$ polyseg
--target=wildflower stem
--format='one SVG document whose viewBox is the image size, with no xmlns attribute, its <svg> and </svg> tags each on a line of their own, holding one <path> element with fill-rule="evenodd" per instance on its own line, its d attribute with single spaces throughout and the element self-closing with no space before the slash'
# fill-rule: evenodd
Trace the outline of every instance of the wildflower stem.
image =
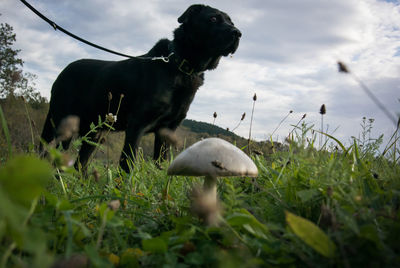
<svg viewBox="0 0 400 268">
<path fill-rule="evenodd" d="M 30 115 L 28 109 L 27 104 L 25 100 L 23 100 L 26 114 L 28 119 L 28 123 L 30 128 L 31 137 L 32 145 L 34 145 L 35 144 L 34 139 L 34 135 Z"/>
<path fill-rule="evenodd" d="M 105 135 L 102 134 L 101 132 L 97 142 L 102 140 L 106 138 L 109 134 L 112 129 L 114 124 L 116 121 L 115 119 L 114 121 L 110 123 L 109 127 Z M 94 151 L 91 156 L 86 165 L 86 167 L 88 167 L 90 163 L 91 163 L 95 154 L 97 153 L 99 145 L 98 147 L 97 145 Z M 123 97 L 124 99 L 124 94 L 121 94 L 120 97 L 116 113 L 115 115 L 116 117 L 117 118 L 120 108 Z M 108 169 L 110 165 L 109 160 L 109 149 L 110 148 L 106 147 L 107 153 L 107 167 Z M 96 126 L 95 129 L 100 128 L 100 130 L 103 126 L 105 122 L 104 122 L 101 124 Z M 84 136 L 86 136 L 90 133 L 89 131 L 89 133 Z M 106 120 L 107 122 L 107 119 Z"/>
<path fill-rule="evenodd" d="M 243 113 L 241 118 L 239 122 L 236 127 L 235 127 L 230 131 L 232 132 L 238 128 L 243 120 L 244 120 L 246 113 Z"/>
<path fill-rule="evenodd" d="M 63 179 L 60 172 L 58 168 L 57 167 L 57 172 L 60 183 L 62 187 L 62 189 L 64 194 L 67 198 L 68 200 L 68 195 L 66 191 Z"/>
<path fill-rule="evenodd" d="M 397 120 L 396 119 L 386 108 L 383 103 L 382 104 L 379 100 L 369 89 L 357 76 L 352 73 L 352 78 L 353 76 L 354 80 L 358 82 L 360 86 L 371 99 L 385 114 L 395 125 L 397 124 Z"/>
<path fill-rule="evenodd" d="M 122 100 L 124 96 L 125 95 L 121 94 L 120 97 L 117 109 L 116 114 L 117 117 L 120 109 L 120 108 Z"/>
<path fill-rule="evenodd" d="M 215 112 L 214 111 L 213 118 L 214 118 L 213 121 L 213 126 L 215 123 L 215 121 L 217 117 L 217 113 Z"/>
<path fill-rule="evenodd" d="M 10 158 L 12 155 L 12 148 L 10 136 L 9 131 L 7 124 L 7 122 L 4 115 L 1 105 L 0 106 L 0 117 L 3 130 L 8 146 L 8 154 Z"/>
<path fill-rule="evenodd" d="M 102 222 L 99 231 L 96 244 L 96 249 L 99 250 L 103 237 L 105 229 L 105 228 L 107 221 L 107 217 L 109 210 L 109 208 L 107 208 L 104 212 L 102 219 Z"/>
<path fill-rule="evenodd" d="M 323 123 L 323 116 L 325 115 L 321 114 L 321 129 L 320 140 L 319 144 L 320 143 L 319 145 L 322 150 L 322 141 L 323 135 L 322 133 L 324 132 Z"/>
<path fill-rule="evenodd" d="M 274 134 L 279 128 L 284 121 L 289 117 L 292 112 L 293 114 L 293 112 L 291 109 L 288 114 L 280 121 L 278 125 L 271 134 L 270 136 L 270 140 L 272 141 L 272 137 Z"/>
<path fill-rule="evenodd" d="M 257 99 L 256 93 L 255 95 L 254 93 L 253 100 L 253 104 L 251 117 L 250 124 L 249 134 L 248 143 L 248 151 L 249 155 L 251 151 L 250 149 L 251 137 L 252 126 L 253 120 L 254 111 L 255 107 L 255 103 Z"/>
<path fill-rule="evenodd" d="M 230 131 L 233 132 L 240 126 L 241 122 L 240 120 L 239 123 Z"/>
<path fill-rule="evenodd" d="M 302 120 L 306 117 L 306 115 L 305 113 L 302 117 L 297 123 L 294 127 L 289 134 L 289 136 L 293 133 L 296 128 L 298 128 L 298 126 Z"/>
<path fill-rule="evenodd" d="M 326 115 L 326 108 L 325 104 L 322 104 L 320 108 L 320 112 L 319 112 L 321 115 L 321 127 L 320 131 L 321 131 L 320 135 L 319 144 L 320 149 L 322 149 L 325 145 L 326 144 L 322 145 L 323 139 L 322 133 L 324 132 L 323 117 L 325 113 Z"/>
<path fill-rule="evenodd" d="M 388 142 L 382 154 L 383 157 L 394 145 L 393 152 L 393 157 L 394 163 L 396 163 L 395 159 L 397 150 L 396 151 L 396 146 L 397 142 L 400 137 L 398 137 L 398 133 L 400 125 L 400 118 L 399 118 L 396 129 L 395 130 Z M 393 143 L 392 141 L 393 139 Z"/>
<path fill-rule="evenodd" d="M 379 100 L 363 82 L 353 73 L 348 69 L 346 65 L 341 62 L 338 62 L 339 69 L 339 73 L 340 72 L 351 74 L 352 78 L 355 80 L 368 96 L 378 107 L 378 108 L 382 110 L 385 114 L 395 125 L 397 124 L 397 120 L 386 108 L 383 103 L 382 104 Z"/>
<path fill-rule="evenodd" d="M 397 128 L 395 134 L 395 142 L 393 150 L 393 163 L 396 164 L 397 162 L 396 156 L 397 150 L 397 146 L 398 134 L 400 119 L 400 117 L 397 125 Z"/>
</svg>

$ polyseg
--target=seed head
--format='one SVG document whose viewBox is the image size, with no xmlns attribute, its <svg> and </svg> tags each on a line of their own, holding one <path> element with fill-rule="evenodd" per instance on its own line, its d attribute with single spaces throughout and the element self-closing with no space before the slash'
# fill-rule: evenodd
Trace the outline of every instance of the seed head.
<svg viewBox="0 0 400 268">
<path fill-rule="evenodd" d="M 253 97 L 253 101 L 256 101 L 257 99 L 257 97 L 256 92 Z"/>
<path fill-rule="evenodd" d="M 339 72 L 348 73 L 349 73 L 349 71 L 346 65 L 343 63 L 339 61 L 338 62 L 338 68 Z"/>
<path fill-rule="evenodd" d="M 293 113 L 293 110 L 290 110 L 289 112 L 290 114 Z"/>
<path fill-rule="evenodd" d="M 111 101 L 112 99 L 112 94 L 110 91 L 108 94 L 108 100 Z"/>
<path fill-rule="evenodd" d="M 306 114 L 304 114 L 301 119 L 303 120 L 306 116 Z"/>
<path fill-rule="evenodd" d="M 217 114 L 218 113 L 214 112 L 213 117 L 216 118 L 217 118 Z"/>
<path fill-rule="evenodd" d="M 242 115 L 241 120 L 242 122 L 245 118 L 246 114 L 245 111 Z"/>
<path fill-rule="evenodd" d="M 326 114 L 326 107 L 324 103 L 320 108 L 320 114 L 322 115 Z"/>
</svg>

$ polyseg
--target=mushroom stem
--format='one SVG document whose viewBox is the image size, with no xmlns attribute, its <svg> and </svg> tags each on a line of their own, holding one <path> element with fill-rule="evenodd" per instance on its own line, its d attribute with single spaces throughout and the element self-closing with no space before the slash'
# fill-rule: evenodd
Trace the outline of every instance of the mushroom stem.
<svg viewBox="0 0 400 268">
<path fill-rule="evenodd" d="M 219 207 L 217 195 L 217 177 L 208 175 L 205 178 L 203 188 L 203 192 L 202 196 L 198 201 L 196 205 L 202 209 L 199 211 L 202 217 L 208 225 L 218 225 L 219 217 Z"/>
<path fill-rule="evenodd" d="M 210 197 L 211 199 L 211 197 L 215 198 L 215 203 L 217 200 L 217 188 L 216 181 L 217 183 L 217 178 L 213 176 L 207 175 L 205 178 L 203 188 L 204 194 Z"/>
</svg>

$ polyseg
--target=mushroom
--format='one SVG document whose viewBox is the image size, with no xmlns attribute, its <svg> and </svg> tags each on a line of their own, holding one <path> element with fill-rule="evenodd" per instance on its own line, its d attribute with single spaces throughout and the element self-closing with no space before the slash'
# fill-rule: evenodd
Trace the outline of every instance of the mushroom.
<svg viewBox="0 0 400 268">
<path fill-rule="evenodd" d="M 253 161 L 242 151 L 227 141 L 217 138 L 208 138 L 194 144 L 179 154 L 173 161 L 168 169 L 168 175 L 203 176 L 205 177 L 203 189 L 194 191 L 193 196 L 194 201 L 192 208 L 197 215 L 204 219 L 207 223 L 212 225 L 217 223 L 217 219 L 219 214 L 217 195 L 217 177 L 238 176 L 244 176 L 255 177 L 259 174 L 257 168 Z"/>
</svg>

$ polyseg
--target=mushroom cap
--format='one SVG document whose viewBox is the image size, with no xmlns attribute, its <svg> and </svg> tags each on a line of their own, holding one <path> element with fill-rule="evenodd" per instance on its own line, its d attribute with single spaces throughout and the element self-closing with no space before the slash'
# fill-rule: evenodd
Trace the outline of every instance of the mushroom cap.
<svg viewBox="0 0 400 268">
<path fill-rule="evenodd" d="M 179 154 L 173 161 L 168 169 L 168 175 L 204 176 L 218 177 L 227 176 L 244 176 L 255 177 L 259 174 L 257 168 L 253 161 L 241 150 L 225 140 L 217 138 L 208 138 L 194 144 Z"/>
</svg>

